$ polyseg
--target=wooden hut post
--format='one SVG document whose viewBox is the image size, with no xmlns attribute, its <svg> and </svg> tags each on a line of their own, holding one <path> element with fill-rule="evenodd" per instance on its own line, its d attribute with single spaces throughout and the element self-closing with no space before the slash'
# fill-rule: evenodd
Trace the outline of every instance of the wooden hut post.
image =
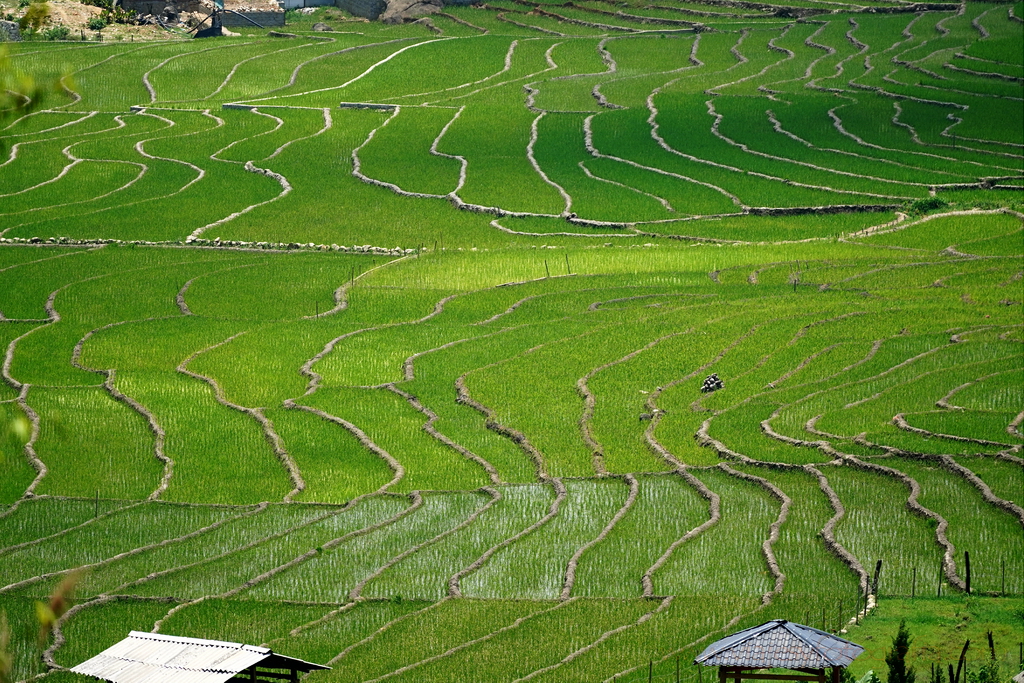
<svg viewBox="0 0 1024 683">
<path fill-rule="evenodd" d="M 254 683 L 257 679 L 256 676 L 256 667 L 254 664 L 249 670 L 249 680 Z"/>
</svg>

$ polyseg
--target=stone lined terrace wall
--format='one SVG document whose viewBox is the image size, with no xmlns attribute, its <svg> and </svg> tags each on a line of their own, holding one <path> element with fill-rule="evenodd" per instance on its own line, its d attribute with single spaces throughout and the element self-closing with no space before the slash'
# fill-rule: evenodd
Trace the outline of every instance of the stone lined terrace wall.
<svg viewBox="0 0 1024 683">
<path fill-rule="evenodd" d="M 386 7 L 384 0 L 336 0 L 334 5 L 356 16 L 363 17 L 371 20 L 375 20 L 385 11 Z"/>
<path fill-rule="evenodd" d="M 283 11 L 279 12 L 245 12 L 243 14 L 264 27 L 280 27 L 285 25 L 285 16 Z M 222 25 L 228 27 L 252 27 L 252 24 L 241 17 L 231 13 L 226 12 L 222 15 Z"/>
</svg>

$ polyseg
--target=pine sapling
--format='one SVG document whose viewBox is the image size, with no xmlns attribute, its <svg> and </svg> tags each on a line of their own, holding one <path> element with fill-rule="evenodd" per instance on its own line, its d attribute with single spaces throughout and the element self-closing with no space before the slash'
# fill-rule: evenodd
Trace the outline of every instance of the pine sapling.
<svg viewBox="0 0 1024 683">
<path fill-rule="evenodd" d="M 885 661 L 890 673 L 886 683 L 915 683 L 916 675 L 913 667 L 907 667 L 906 658 L 912 641 L 909 631 L 906 626 L 905 620 L 901 620 L 897 633 L 893 639 L 892 648 L 885 654 Z"/>
</svg>

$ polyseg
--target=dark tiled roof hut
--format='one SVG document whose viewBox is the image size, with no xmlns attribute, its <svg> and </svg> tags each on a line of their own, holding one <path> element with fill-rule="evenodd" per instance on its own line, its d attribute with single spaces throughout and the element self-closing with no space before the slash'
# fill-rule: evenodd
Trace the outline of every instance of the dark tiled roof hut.
<svg viewBox="0 0 1024 683">
<path fill-rule="evenodd" d="M 847 666 L 864 651 L 861 646 L 823 631 L 784 620 L 772 620 L 761 625 L 740 631 L 709 645 L 695 660 L 695 664 L 719 667 L 719 683 L 728 683 L 731 678 L 736 683 L 752 680 L 787 681 L 822 683 L 839 683 L 841 670 Z M 787 669 L 800 673 L 760 673 L 765 669 Z"/>
</svg>

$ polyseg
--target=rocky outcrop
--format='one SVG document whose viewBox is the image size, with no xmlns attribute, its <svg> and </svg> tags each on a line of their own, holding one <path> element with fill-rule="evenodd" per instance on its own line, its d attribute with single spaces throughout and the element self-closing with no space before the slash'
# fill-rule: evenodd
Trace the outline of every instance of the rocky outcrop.
<svg viewBox="0 0 1024 683">
<path fill-rule="evenodd" d="M 12 21 L 0 20 L 0 42 L 18 42 L 22 40 L 18 24 Z"/>
<path fill-rule="evenodd" d="M 417 18 L 440 11 L 444 6 L 442 0 L 387 0 L 385 11 L 379 16 L 382 22 L 388 24 L 399 24 L 413 21 Z"/>
</svg>

